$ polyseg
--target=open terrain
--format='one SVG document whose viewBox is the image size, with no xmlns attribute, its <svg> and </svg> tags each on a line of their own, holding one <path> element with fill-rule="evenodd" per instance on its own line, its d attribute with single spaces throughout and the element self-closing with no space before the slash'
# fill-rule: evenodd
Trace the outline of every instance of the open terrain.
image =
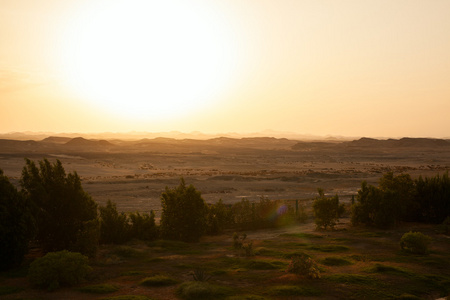
<svg viewBox="0 0 450 300">
<path fill-rule="evenodd" d="M 365 138 L 353 141 L 330 141 L 304 142 L 293 140 L 269 138 L 217 138 L 205 140 L 159 138 L 130 141 L 124 140 L 93 140 L 80 137 L 48 137 L 39 141 L 0 140 L 0 168 L 17 185 L 24 165 L 24 157 L 37 161 L 46 158 L 52 161 L 60 159 L 66 171 L 77 171 L 83 181 L 83 188 L 102 206 L 108 199 L 116 203 L 119 211 L 145 211 L 154 210 L 158 216 L 160 212 L 160 196 L 166 186 L 173 187 L 178 185 L 180 177 L 184 177 L 187 184 L 192 184 L 201 192 L 205 201 L 212 203 L 221 199 L 226 203 L 233 203 L 242 199 L 257 200 L 261 197 L 272 199 L 311 199 L 317 195 L 317 188 L 323 188 L 327 194 L 338 194 L 343 201 L 356 194 L 363 179 L 375 185 L 382 174 L 389 171 L 409 173 L 413 176 L 432 176 L 450 170 L 450 142 L 446 140 L 424 139 L 376 140 Z"/>
</svg>

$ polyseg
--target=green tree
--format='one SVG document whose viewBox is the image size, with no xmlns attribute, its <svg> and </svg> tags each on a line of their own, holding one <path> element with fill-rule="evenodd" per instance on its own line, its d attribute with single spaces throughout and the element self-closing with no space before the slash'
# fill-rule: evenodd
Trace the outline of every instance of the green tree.
<svg viewBox="0 0 450 300">
<path fill-rule="evenodd" d="M 26 200 L 32 201 L 36 207 L 37 239 L 46 251 L 71 250 L 77 249 L 79 243 L 78 239 L 82 238 L 81 234 L 88 232 L 92 229 L 93 220 L 97 219 L 97 205 L 87 193 L 83 190 L 80 178 L 76 172 L 66 174 L 61 162 L 58 159 L 55 163 L 51 163 L 46 159 L 39 161 L 39 167 L 32 161 L 26 158 L 26 164 L 22 172 L 21 183 Z"/>
<path fill-rule="evenodd" d="M 130 239 L 130 226 L 128 222 L 128 219 L 125 213 L 120 213 L 117 211 L 116 204 L 108 200 L 105 207 L 101 206 L 99 207 L 100 215 L 100 243 L 105 244 L 122 244 Z"/>
<path fill-rule="evenodd" d="M 450 180 L 448 172 L 445 172 L 442 176 L 438 175 L 430 178 L 426 177 L 425 178 L 419 177 L 419 179 L 415 181 L 417 193 L 416 194 L 416 202 L 419 206 L 420 217 L 420 221 L 439 224 L 443 222 L 446 218 L 450 217 Z"/>
<path fill-rule="evenodd" d="M 317 227 L 327 229 L 327 227 L 334 228 L 338 220 L 339 216 L 339 199 L 338 195 L 331 197 L 325 197 L 323 189 L 318 189 L 319 196 L 315 199 L 313 203 L 313 207 L 315 218 L 315 222 Z"/>
<path fill-rule="evenodd" d="M 161 234 L 164 238 L 191 242 L 192 241 L 197 241 L 204 232 L 206 228 L 206 220 L 207 208 L 200 192 L 195 189 L 192 185 L 186 186 L 184 179 L 182 178 L 178 187 L 171 189 L 167 187 L 161 196 L 162 214 L 161 216 L 160 227 Z"/>
<path fill-rule="evenodd" d="M 0 270 L 5 270 L 18 265 L 22 262 L 24 256 L 28 251 L 28 244 L 34 232 L 35 228 L 34 219 L 31 211 L 31 203 L 26 199 L 17 191 L 16 187 L 12 185 L 7 177 L 3 175 L 3 170 L 0 169 L 0 255 Z"/>
<path fill-rule="evenodd" d="M 141 214 L 138 212 L 129 214 L 129 218 L 131 222 L 130 234 L 132 238 L 136 238 L 142 240 L 153 240 L 157 238 L 159 233 L 155 221 L 155 214 L 153 210 L 149 214 L 145 213 Z"/>
</svg>

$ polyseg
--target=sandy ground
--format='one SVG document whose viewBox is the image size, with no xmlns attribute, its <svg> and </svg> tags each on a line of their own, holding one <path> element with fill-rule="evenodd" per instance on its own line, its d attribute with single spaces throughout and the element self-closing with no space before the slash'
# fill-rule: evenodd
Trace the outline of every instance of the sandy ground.
<svg viewBox="0 0 450 300">
<path fill-rule="evenodd" d="M 158 216 L 160 212 L 160 196 L 166 187 L 176 187 L 183 176 L 187 184 L 193 184 L 201 193 L 206 202 L 212 203 L 221 199 L 226 203 L 233 203 L 245 198 L 255 202 L 264 196 L 270 199 L 305 200 L 314 198 L 317 194 L 317 188 L 323 188 L 327 194 L 339 194 L 341 201 L 349 201 L 352 195 L 356 195 L 363 180 L 375 185 L 383 173 L 390 171 L 397 173 L 406 172 L 414 177 L 441 174 L 450 169 L 450 152 L 446 149 L 423 148 L 393 149 L 358 149 L 350 151 L 328 148 L 293 150 L 288 147 L 275 149 L 258 146 L 258 149 L 223 148 L 217 147 L 213 150 L 195 151 L 181 150 L 145 152 L 141 150 L 106 152 L 70 149 L 65 151 L 49 148 L 47 152 L 37 153 L 31 151 L 19 153 L 5 153 L 0 150 L 0 167 L 13 183 L 19 185 L 20 174 L 24 164 L 24 156 L 36 161 L 46 158 L 52 161 L 61 160 L 67 172 L 76 171 L 82 179 L 84 189 L 102 206 L 108 199 L 116 203 L 119 210 L 127 212 L 134 211 L 146 212 L 154 209 Z"/>
</svg>

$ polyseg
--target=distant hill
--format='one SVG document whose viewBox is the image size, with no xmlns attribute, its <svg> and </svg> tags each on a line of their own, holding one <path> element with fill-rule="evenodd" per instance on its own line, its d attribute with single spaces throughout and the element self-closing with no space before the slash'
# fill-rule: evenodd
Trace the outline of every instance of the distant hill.
<svg viewBox="0 0 450 300">
<path fill-rule="evenodd" d="M 349 147 L 407 147 L 411 148 L 413 147 L 422 148 L 426 147 L 430 148 L 435 147 L 450 147 L 450 141 L 441 139 L 421 138 L 408 138 L 394 139 L 380 140 L 369 138 L 363 138 L 354 141 L 346 142 L 342 143 Z"/>
<path fill-rule="evenodd" d="M 71 139 L 69 141 L 64 144 L 68 146 L 85 147 L 108 147 L 113 146 L 115 145 L 105 140 L 89 140 L 82 137 L 79 137 Z"/>
</svg>

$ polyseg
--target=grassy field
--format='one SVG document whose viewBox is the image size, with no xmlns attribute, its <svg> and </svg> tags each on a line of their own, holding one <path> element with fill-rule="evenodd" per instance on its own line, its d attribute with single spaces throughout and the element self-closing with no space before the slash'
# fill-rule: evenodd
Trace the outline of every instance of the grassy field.
<svg viewBox="0 0 450 300">
<path fill-rule="evenodd" d="M 431 299 L 436 299 L 450 295 L 450 237 L 438 233 L 436 226 L 412 224 L 404 224 L 394 229 L 385 231 L 351 227 L 346 219 L 333 231 L 317 231 L 312 222 L 284 228 L 247 232 L 247 239 L 253 242 L 254 256 L 246 257 L 232 247 L 232 231 L 218 236 L 206 236 L 198 243 L 189 243 L 161 240 L 148 243 L 137 241 L 124 245 L 112 245 L 102 246 L 97 258 L 90 263 L 94 270 L 87 281 L 77 286 L 63 288 L 50 292 L 31 288 L 26 277 L 27 267 L 0 274 L 0 299 L 7 299 L 234 299 Z M 433 238 L 429 254 L 421 256 L 403 253 L 399 245 L 401 236 L 410 230 L 423 232 Z M 318 264 L 321 279 L 312 279 L 285 272 L 292 256 L 301 253 L 307 254 Z"/>
</svg>

